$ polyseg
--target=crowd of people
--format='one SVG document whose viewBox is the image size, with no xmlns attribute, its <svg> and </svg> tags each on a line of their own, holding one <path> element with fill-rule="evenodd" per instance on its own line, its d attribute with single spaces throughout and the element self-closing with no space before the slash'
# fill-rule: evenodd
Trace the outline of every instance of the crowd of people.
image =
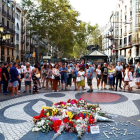
<svg viewBox="0 0 140 140">
<path fill-rule="evenodd" d="M 138 62 L 134 69 L 131 65 L 124 65 L 124 63 L 121 64 L 119 61 L 116 66 L 112 64 L 110 64 L 104 63 L 103 65 L 99 64 L 100 65 L 93 64 L 89 61 L 86 65 L 84 60 L 80 60 L 82 61 L 79 63 L 72 62 L 68 63 L 45 63 L 41 66 L 37 63 L 33 66 L 31 66 L 29 62 L 24 63 L 20 64 L 16 63 L 9 63 L 9 64 L 6 62 L 1 65 L 0 69 L 0 90 L 2 90 L 2 86 L 1 85 L 3 85 L 3 94 L 7 95 L 7 94 L 11 93 L 13 98 L 14 97 L 20 94 L 21 86 L 21 82 L 24 81 L 25 85 L 25 89 L 23 93 L 27 93 L 28 87 L 30 94 L 33 90 L 33 94 L 38 93 L 40 88 L 46 88 L 47 91 L 49 87 L 50 87 L 53 93 L 54 91 L 58 92 L 59 85 L 61 90 L 71 90 L 72 84 L 74 84 L 74 91 L 78 90 L 79 92 L 80 88 L 85 91 L 85 82 L 87 79 L 87 83 L 89 87 L 88 93 L 93 91 L 92 81 L 94 77 L 94 73 L 95 73 L 97 82 L 97 88 L 103 90 L 107 89 L 106 85 L 109 85 L 109 89 L 117 91 L 118 87 L 118 81 L 119 83 L 119 88 L 124 91 L 125 91 L 127 85 L 129 91 L 133 91 L 133 79 L 135 79 L 135 83 L 137 87 L 137 89 L 140 89 L 140 63 Z"/>
</svg>

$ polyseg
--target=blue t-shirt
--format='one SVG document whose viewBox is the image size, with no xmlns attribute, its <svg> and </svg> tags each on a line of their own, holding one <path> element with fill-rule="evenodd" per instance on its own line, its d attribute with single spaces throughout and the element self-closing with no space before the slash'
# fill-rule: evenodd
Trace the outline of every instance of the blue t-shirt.
<svg viewBox="0 0 140 140">
<path fill-rule="evenodd" d="M 92 76 L 91 74 L 90 79 L 93 79 L 93 75 L 94 69 L 93 67 L 90 67 L 87 74 L 87 78 L 88 78 L 90 73 L 92 73 Z"/>
<path fill-rule="evenodd" d="M 75 74 L 76 72 L 76 78 L 78 74 L 78 73 L 77 69 L 74 67 L 72 67 L 72 71 L 73 69 Z"/>
<path fill-rule="evenodd" d="M 16 68 L 17 67 L 12 66 L 10 70 L 11 80 L 13 82 L 17 81 L 18 80 L 17 76 L 19 76 L 19 74 Z"/>
<path fill-rule="evenodd" d="M 66 72 L 61 72 L 62 71 L 64 70 L 67 71 L 69 70 L 65 67 L 65 68 L 60 67 L 59 72 L 60 70 L 61 74 L 61 76 L 64 75 L 62 76 L 66 76 Z"/>
<path fill-rule="evenodd" d="M 116 70 L 119 71 L 120 71 L 124 68 L 121 66 L 116 66 Z"/>
</svg>

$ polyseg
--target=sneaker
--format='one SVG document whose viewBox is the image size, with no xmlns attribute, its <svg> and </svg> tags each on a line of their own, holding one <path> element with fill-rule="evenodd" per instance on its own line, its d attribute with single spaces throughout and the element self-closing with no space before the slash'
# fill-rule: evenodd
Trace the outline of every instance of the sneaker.
<svg viewBox="0 0 140 140">
<path fill-rule="evenodd" d="M 7 93 L 5 92 L 2 94 L 7 95 Z"/>
<path fill-rule="evenodd" d="M 27 93 L 27 91 L 22 92 L 25 93 Z"/>
<path fill-rule="evenodd" d="M 92 92 L 92 90 L 88 90 L 87 92 Z"/>
<path fill-rule="evenodd" d="M 121 89 L 122 89 L 122 87 L 118 87 Z"/>
</svg>

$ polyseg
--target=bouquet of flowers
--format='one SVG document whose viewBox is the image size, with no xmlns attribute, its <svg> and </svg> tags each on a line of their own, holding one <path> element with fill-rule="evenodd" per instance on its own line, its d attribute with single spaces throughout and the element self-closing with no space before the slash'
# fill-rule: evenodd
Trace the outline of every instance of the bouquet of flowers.
<svg viewBox="0 0 140 140">
<path fill-rule="evenodd" d="M 106 118 L 102 116 L 106 114 L 101 113 L 101 107 L 100 109 L 99 105 L 87 105 L 87 102 L 81 98 L 78 100 L 74 99 L 70 99 L 66 102 L 61 101 L 56 103 L 54 103 L 52 107 L 42 107 L 42 109 L 40 115 L 36 116 L 33 117 L 34 124 L 35 124 L 33 128 L 32 127 L 32 131 L 40 131 L 44 133 L 48 133 L 50 130 L 54 130 L 56 134 L 54 136 L 52 139 L 53 140 L 57 138 L 64 130 L 69 132 L 71 133 L 75 133 L 75 131 L 78 135 L 77 136 L 78 138 L 82 138 L 82 136 L 87 130 L 89 133 L 90 129 L 90 125 L 94 124 L 97 121 L 111 121 L 113 120 Z"/>
</svg>

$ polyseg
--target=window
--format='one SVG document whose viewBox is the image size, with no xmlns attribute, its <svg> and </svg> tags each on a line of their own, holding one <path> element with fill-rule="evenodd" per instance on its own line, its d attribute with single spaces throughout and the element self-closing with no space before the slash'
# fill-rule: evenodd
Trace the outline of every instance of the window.
<svg viewBox="0 0 140 140">
<path fill-rule="evenodd" d="M 122 40 L 120 40 L 120 45 L 122 45 Z"/>
<path fill-rule="evenodd" d="M 140 15 L 136 15 L 136 26 L 138 27 L 140 23 Z"/>
<path fill-rule="evenodd" d="M 136 49 L 136 56 L 139 56 L 139 45 Z"/>
<path fill-rule="evenodd" d="M 17 15 L 17 20 L 18 18 L 18 13 Z"/>
<path fill-rule="evenodd" d="M 12 55 L 13 57 L 13 53 L 14 53 L 12 48 Z"/>
<path fill-rule="evenodd" d="M 13 44 L 14 38 L 14 37 L 11 37 L 11 41 Z"/>
<path fill-rule="evenodd" d="M 4 27 L 4 18 L 2 18 L 2 24 Z"/>
<path fill-rule="evenodd" d="M 13 23 L 12 25 L 12 30 L 13 28 Z"/>
<path fill-rule="evenodd" d="M 120 57 L 122 54 L 122 50 L 120 50 Z"/>
<path fill-rule="evenodd" d="M 4 10 L 4 5 L 2 5 L 2 10 Z"/>
<path fill-rule="evenodd" d="M 20 34 L 16 33 L 16 40 L 20 41 L 19 40 L 19 35 Z"/>
<path fill-rule="evenodd" d="M 124 49 L 124 57 L 126 57 L 126 49 Z"/>
<path fill-rule="evenodd" d="M 19 30 L 19 24 L 17 22 L 17 30 Z"/>
<path fill-rule="evenodd" d="M 9 55 L 9 48 L 7 48 L 7 55 Z"/>
<path fill-rule="evenodd" d="M 9 21 L 7 21 L 7 29 L 9 29 Z"/>
<path fill-rule="evenodd" d="M 9 14 L 9 9 L 7 9 L 7 14 Z"/>
<path fill-rule="evenodd" d="M 132 42 L 132 35 L 130 35 L 129 38 L 129 44 L 133 43 Z"/>
</svg>

